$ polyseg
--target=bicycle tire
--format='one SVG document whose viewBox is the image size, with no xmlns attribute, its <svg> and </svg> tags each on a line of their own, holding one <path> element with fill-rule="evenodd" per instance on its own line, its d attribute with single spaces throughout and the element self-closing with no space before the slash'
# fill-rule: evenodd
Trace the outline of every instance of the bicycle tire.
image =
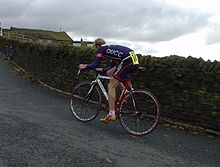
<svg viewBox="0 0 220 167">
<path fill-rule="evenodd" d="M 129 134 L 137 136 L 141 136 L 146 135 L 150 133 L 155 129 L 158 124 L 160 115 L 160 110 L 159 103 L 155 96 L 149 91 L 143 90 L 137 90 L 131 92 L 124 96 L 120 105 L 119 112 L 119 119 L 122 126 Z M 135 108 L 133 102 L 132 98 L 134 98 L 135 103 L 136 107 Z"/>
<path fill-rule="evenodd" d="M 91 121 L 96 118 L 99 114 L 100 113 L 102 104 L 101 93 L 99 89 L 96 85 L 92 85 L 94 86 L 89 95 L 88 93 L 92 86 L 91 81 L 84 81 L 79 83 L 72 89 L 70 99 L 70 108 L 73 115 L 77 120 L 83 122 L 87 122 Z"/>
</svg>

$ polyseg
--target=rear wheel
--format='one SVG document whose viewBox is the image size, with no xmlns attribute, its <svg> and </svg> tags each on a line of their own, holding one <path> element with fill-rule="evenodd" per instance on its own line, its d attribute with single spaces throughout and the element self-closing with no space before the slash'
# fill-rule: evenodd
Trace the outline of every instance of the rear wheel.
<svg viewBox="0 0 220 167">
<path fill-rule="evenodd" d="M 86 122 L 91 121 L 97 117 L 100 112 L 101 108 L 101 103 L 102 105 L 101 99 L 101 95 L 100 91 L 96 85 L 90 83 L 92 82 L 89 81 L 85 81 L 76 85 L 72 90 L 70 98 L 70 105 L 71 111 L 74 117 L 78 120 L 82 122 Z"/>
<path fill-rule="evenodd" d="M 119 119 L 122 126 L 127 132 L 133 135 L 140 136 L 148 134 L 152 132 L 156 127 L 159 121 L 160 112 L 159 109 L 159 105 L 158 101 L 154 95 L 151 92 L 143 90 L 138 90 L 140 91 L 134 91 L 124 97 L 121 104 L 119 112 Z"/>
</svg>

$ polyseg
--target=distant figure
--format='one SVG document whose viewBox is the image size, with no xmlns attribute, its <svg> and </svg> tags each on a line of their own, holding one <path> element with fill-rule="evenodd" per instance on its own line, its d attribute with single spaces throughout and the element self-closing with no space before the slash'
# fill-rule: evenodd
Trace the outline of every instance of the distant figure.
<svg viewBox="0 0 220 167">
<path fill-rule="evenodd" d="M 14 56 L 14 47 L 11 43 L 8 47 L 8 44 L 5 49 L 5 53 L 6 57 L 8 60 L 12 60 Z"/>
<path fill-rule="evenodd" d="M 9 54 L 9 47 L 8 44 L 5 48 L 5 54 L 7 58 Z"/>
</svg>

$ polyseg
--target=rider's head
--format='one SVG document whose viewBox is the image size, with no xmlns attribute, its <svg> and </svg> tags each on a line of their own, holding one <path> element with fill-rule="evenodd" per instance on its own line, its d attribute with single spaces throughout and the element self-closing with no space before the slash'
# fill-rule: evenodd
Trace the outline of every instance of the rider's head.
<svg viewBox="0 0 220 167">
<path fill-rule="evenodd" d="M 95 45 L 96 48 L 101 46 L 107 43 L 105 41 L 103 38 L 98 38 L 94 41 Z"/>
</svg>

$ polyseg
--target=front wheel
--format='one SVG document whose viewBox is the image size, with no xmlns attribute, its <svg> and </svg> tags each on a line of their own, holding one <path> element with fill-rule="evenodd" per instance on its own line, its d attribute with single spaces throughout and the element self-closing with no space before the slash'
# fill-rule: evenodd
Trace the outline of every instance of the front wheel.
<svg viewBox="0 0 220 167">
<path fill-rule="evenodd" d="M 160 112 L 158 100 L 156 98 L 151 92 L 143 90 L 136 90 L 138 91 L 133 91 L 129 94 L 125 95 L 125 96 L 122 100 L 120 107 L 119 114 L 119 119 L 122 126 L 128 133 L 137 136 L 142 136 L 151 133 L 156 127 L 159 121 Z"/>
<path fill-rule="evenodd" d="M 87 122 L 92 120 L 96 118 L 100 112 L 101 108 L 101 103 L 102 105 L 101 99 L 101 95 L 100 91 L 97 86 L 88 81 L 85 81 L 78 84 L 72 89 L 70 99 L 70 105 L 71 111 L 74 117 L 78 120 L 82 122 Z"/>
</svg>

